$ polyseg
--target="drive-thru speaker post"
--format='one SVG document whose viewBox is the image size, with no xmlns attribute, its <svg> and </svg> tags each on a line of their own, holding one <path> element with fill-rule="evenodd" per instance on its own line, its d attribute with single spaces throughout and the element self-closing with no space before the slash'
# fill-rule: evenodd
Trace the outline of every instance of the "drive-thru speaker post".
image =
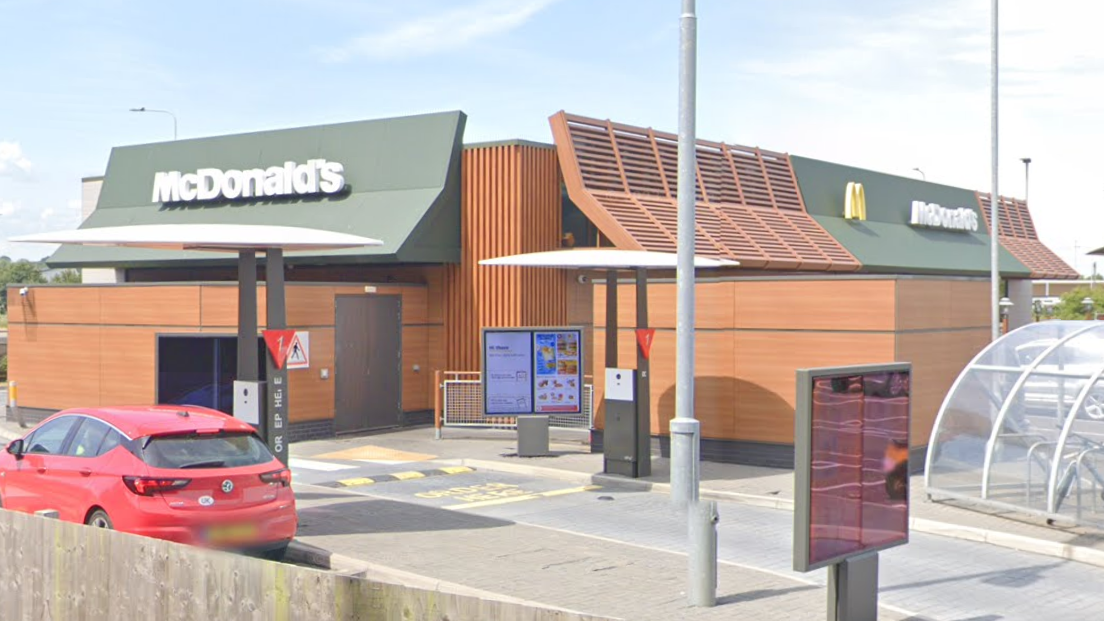
<svg viewBox="0 0 1104 621">
<path fill-rule="evenodd" d="M 484 328 L 482 335 L 483 374 L 482 379 L 484 414 L 488 416 L 517 417 L 518 455 L 523 458 L 549 455 L 549 424 L 551 416 L 578 414 L 582 412 L 584 370 L 584 333 L 581 327 L 513 328 Z"/>
<path fill-rule="evenodd" d="M 827 613 L 828 621 L 877 621 L 878 552 L 909 542 L 909 435 L 911 412 L 911 363 L 878 364 L 798 370 L 795 421 L 795 454 L 794 571 L 806 572 L 826 567 L 829 571 Z"/>
</svg>

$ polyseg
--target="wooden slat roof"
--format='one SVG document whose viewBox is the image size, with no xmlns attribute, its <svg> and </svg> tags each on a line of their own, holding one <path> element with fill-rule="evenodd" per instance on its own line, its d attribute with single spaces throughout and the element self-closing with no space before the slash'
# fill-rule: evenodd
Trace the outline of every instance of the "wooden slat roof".
<svg viewBox="0 0 1104 621">
<path fill-rule="evenodd" d="M 1019 199 L 1000 196 L 999 229 L 1001 245 L 1030 270 L 1032 279 L 1072 279 L 1079 278 L 1078 273 L 1039 240 L 1026 202 Z M 991 231 L 991 194 L 978 192 L 977 196 L 987 228 Z"/>
<path fill-rule="evenodd" d="M 829 271 L 857 271 L 862 265 L 807 213 L 788 154 L 701 140 L 697 141 L 697 177 L 696 250 L 699 255 L 737 260 L 746 268 Z M 569 197 L 617 248 L 669 252 L 676 251 L 677 227 L 677 135 L 559 112 L 550 119 Z"/>
</svg>

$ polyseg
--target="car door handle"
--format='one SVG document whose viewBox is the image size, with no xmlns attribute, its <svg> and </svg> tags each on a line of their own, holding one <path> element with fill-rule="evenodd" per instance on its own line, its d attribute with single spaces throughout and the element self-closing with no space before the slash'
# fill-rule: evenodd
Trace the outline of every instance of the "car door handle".
<svg viewBox="0 0 1104 621">
<path fill-rule="evenodd" d="M 87 468 L 84 468 L 80 469 L 80 474 L 85 477 L 89 477 L 92 473 L 91 469 Z"/>
<path fill-rule="evenodd" d="M 37 468 L 37 472 L 40 474 L 45 474 L 46 472 L 46 468 L 41 466 Z"/>
</svg>

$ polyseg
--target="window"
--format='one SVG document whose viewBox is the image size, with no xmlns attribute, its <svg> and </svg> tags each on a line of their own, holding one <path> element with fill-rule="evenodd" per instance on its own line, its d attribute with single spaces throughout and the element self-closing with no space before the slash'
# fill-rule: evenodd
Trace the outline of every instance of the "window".
<svg viewBox="0 0 1104 621">
<path fill-rule="evenodd" d="M 217 435 L 180 435 L 156 436 L 150 439 L 142 451 L 142 459 L 150 466 L 156 468 L 182 469 L 195 468 L 224 468 L 256 465 L 270 462 L 273 457 L 261 440 L 253 434 L 239 433 L 221 433 Z"/>
<path fill-rule="evenodd" d="M 25 443 L 27 447 L 26 453 L 47 454 L 59 454 L 66 438 L 74 425 L 79 421 L 75 416 L 65 416 L 46 424 L 30 435 Z"/>
<path fill-rule="evenodd" d="M 94 457 L 99 454 L 98 450 L 108 432 L 111 431 L 107 425 L 97 420 L 89 418 L 84 418 L 75 433 L 66 452 L 68 456 L 83 457 Z"/>
<path fill-rule="evenodd" d="M 118 432 L 113 429 L 109 429 L 97 452 L 97 456 L 106 454 L 124 442 L 125 438 Z"/>
</svg>

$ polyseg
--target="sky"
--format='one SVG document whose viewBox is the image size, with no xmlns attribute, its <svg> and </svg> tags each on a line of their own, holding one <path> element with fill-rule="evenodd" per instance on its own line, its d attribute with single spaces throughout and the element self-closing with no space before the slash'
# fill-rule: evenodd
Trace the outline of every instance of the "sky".
<svg viewBox="0 0 1104 621">
<path fill-rule="evenodd" d="M 0 237 L 76 227 L 80 221 L 80 178 L 103 174 L 112 146 L 172 140 L 172 118 L 166 114 L 128 112 L 137 106 L 172 111 L 185 138 L 459 109 L 467 113 L 466 142 L 515 138 L 552 142 L 547 117 L 560 110 L 673 132 L 678 130 L 679 0 L 248 0 L 169 3 L 116 0 L 0 0 Z M 699 138 L 770 149 L 973 189 L 991 190 L 990 1 L 981 0 L 788 0 L 698 0 L 697 133 Z M 1000 4 L 999 192 L 1022 197 L 1025 193 L 1024 157 L 1030 157 L 1030 205 L 1041 239 L 1083 273 L 1091 272 L 1094 258 L 1083 253 L 1104 245 L 1104 178 L 1099 174 L 1104 136 L 1104 46 L 1098 42 L 1104 3 L 1087 0 L 1003 0 Z M 0 255 L 39 259 L 50 249 L 0 241 Z"/>
</svg>

